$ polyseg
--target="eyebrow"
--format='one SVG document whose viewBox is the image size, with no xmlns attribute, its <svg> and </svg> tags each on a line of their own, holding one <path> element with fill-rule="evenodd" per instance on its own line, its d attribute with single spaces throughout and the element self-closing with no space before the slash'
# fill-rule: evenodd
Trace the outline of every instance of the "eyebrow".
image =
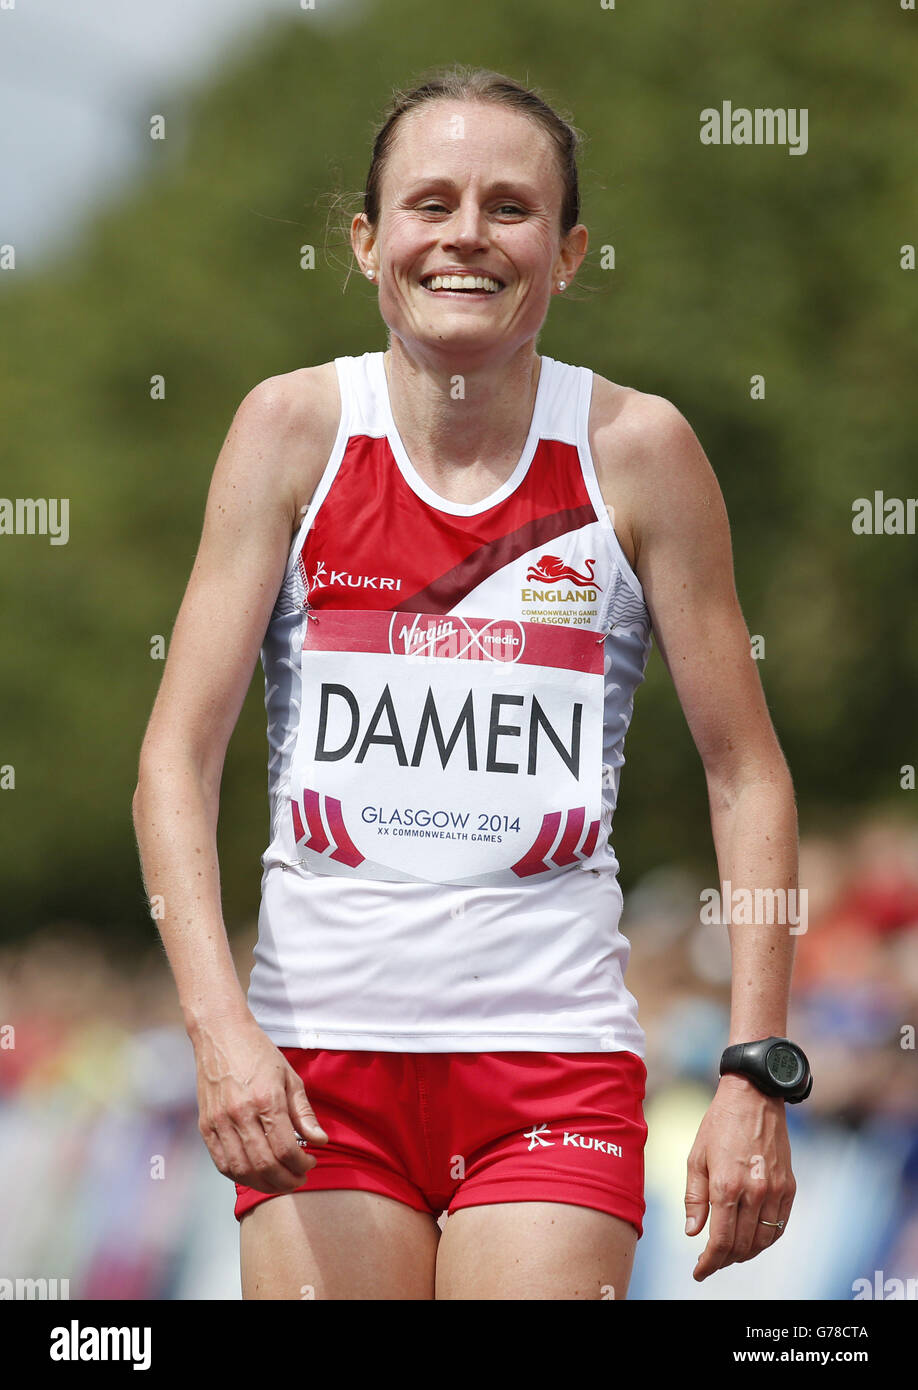
<svg viewBox="0 0 918 1390">
<path fill-rule="evenodd" d="M 523 180 L 498 179 L 485 187 L 486 196 L 510 195 L 534 203 L 539 202 L 540 198 L 536 189 Z M 451 177 L 444 175 L 415 176 L 407 181 L 407 193 L 417 196 L 426 189 L 443 188 L 456 189 L 457 185 Z"/>
</svg>

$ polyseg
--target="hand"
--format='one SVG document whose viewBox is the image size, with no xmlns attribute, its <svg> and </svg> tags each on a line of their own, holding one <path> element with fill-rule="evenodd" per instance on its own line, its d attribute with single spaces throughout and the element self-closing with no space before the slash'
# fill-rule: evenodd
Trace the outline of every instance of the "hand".
<svg viewBox="0 0 918 1390">
<path fill-rule="evenodd" d="M 692 1274 L 699 1283 L 716 1270 L 753 1258 L 783 1234 L 783 1229 L 759 1223 L 787 1221 L 797 1188 L 792 1172 L 784 1100 L 765 1096 L 748 1079 L 733 1074 L 723 1077 L 700 1126 L 688 1160 L 685 1202 L 687 1235 L 699 1235 L 711 1213 L 708 1241 Z"/>
<path fill-rule="evenodd" d="M 197 1028 L 193 1040 L 197 1065 L 199 1128 L 218 1171 L 240 1184 L 275 1196 L 299 1189 L 318 1159 L 298 1144 L 295 1131 L 314 1145 L 329 1142 L 307 1099 L 302 1080 L 253 1019 Z"/>
</svg>

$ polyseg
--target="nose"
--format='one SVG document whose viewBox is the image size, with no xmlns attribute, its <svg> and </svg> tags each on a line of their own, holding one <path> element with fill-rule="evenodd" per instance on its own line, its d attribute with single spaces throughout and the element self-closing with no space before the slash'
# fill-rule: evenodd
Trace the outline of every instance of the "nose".
<svg viewBox="0 0 918 1390">
<path fill-rule="evenodd" d="M 481 248 L 487 245 L 487 225 L 482 209 L 474 198 L 468 197 L 461 201 L 444 229 L 444 246 L 452 246 L 467 253 Z"/>
</svg>

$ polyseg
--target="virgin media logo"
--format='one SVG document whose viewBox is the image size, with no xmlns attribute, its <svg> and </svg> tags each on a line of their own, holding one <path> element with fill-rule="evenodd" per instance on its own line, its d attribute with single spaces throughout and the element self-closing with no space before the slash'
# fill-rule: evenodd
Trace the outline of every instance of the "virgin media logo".
<svg viewBox="0 0 918 1390">
<path fill-rule="evenodd" d="M 410 615 L 393 614 L 389 630 L 389 645 L 391 653 L 418 659 L 449 659 L 482 660 L 506 663 L 517 662 L 522 655 L 525 644 L 525 635 L 522 625 L 514 620 L 499 619 L 485 620 L 466 619 L 460 616 Z"/>
</svg>

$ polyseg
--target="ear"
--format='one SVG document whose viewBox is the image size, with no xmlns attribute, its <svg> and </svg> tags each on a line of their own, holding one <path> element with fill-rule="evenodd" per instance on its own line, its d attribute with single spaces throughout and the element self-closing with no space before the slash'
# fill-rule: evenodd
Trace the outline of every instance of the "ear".
<svg viewBox="0 0 918 1390">
<path fill-rule="evenodd" d="M 578 222 L 562 240 L 553 269 L 553 280 L 555 284 L 562 279 L 570 285 L 585 256 L 588 244 L 588 228 L 583 224 Z"/>
<path fill-rule="evenodd" d="M 376 252 L 376 235 L 364 212 L 360 212 L 353 217 L 351 225 L 351 244 L 361 272 L 365 273 L 369 268 L 378 272 L 378 260 Z"/>
</svg>

